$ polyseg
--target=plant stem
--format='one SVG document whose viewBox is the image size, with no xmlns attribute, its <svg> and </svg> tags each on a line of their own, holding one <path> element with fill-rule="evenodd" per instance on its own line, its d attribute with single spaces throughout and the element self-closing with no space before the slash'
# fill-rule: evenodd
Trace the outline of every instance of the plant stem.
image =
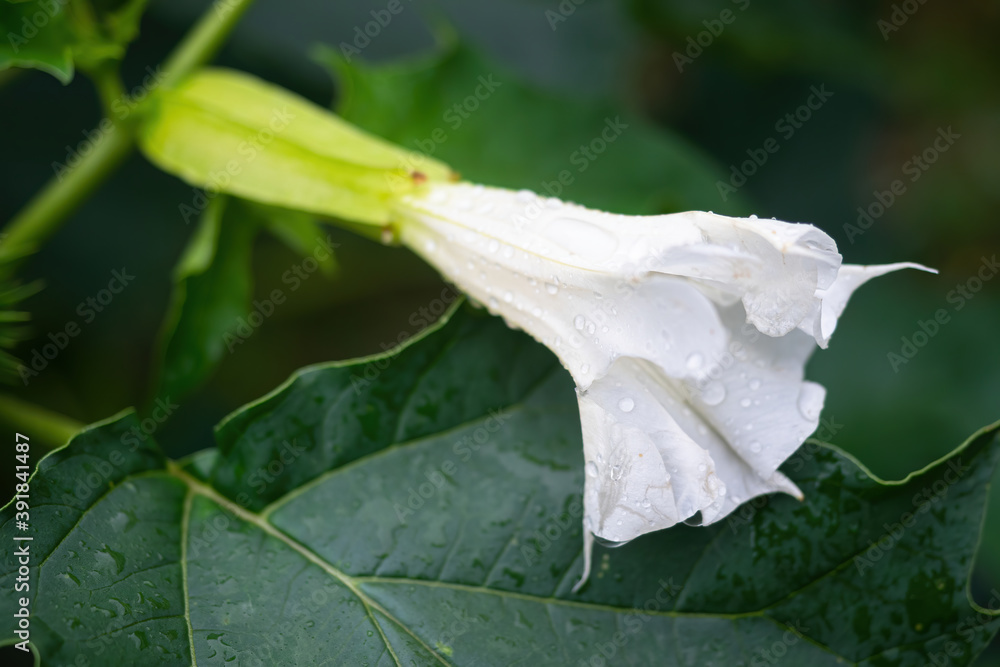
<svg viewBox="0 0 1000 667">
<path fill-rule="evenodd" d="M 0 248 L 0 258 L 16 258 L 18 254 L 35 249 L 51 236 L 69 216 L 131 152 L 135 142 L 135 123 L 122 123 L 103 133 L 90 152 L 80 158 L 76 166 L 58 174 L 19 211 L 3 230 L 6 235 Z M 160 85 L 174 85 L 213 56 L 253 0 L 216 0 L 168 58 L 164 66 L 164 75 Z"/>
<path fill-rule="evenodd" d="M 133 134 L 115 125 L 109 133 L 103 135 L 93 144 L 90 152 L 83 156 L 75 167 L 62 167 L 67 170 L 51 179 L 12 220 L 5 229 L 6 236 L 0 249 L 0 257 L 11 257 L 33 251 L 58 229 L 60 225 L 89 195 L 129 154 L 134 142 Z"/>
<path fill-rule="evenodd" d="M 215 0 L 209 9 L 168 57 L 163 66 L 164 76 L 161 85 L 171 86 L 208 61 L 217 51 L 253 0 Z"/>
<path fill-rule="evenodd" d="M 33 444 L 48 450 L 61 446 L 82 429 L 84 425 L 70 418 L 30 403 L 25 402 L 8 395 L 0 395 L 0 418 L 21 431 L 30 438 Z"/>
</svg>

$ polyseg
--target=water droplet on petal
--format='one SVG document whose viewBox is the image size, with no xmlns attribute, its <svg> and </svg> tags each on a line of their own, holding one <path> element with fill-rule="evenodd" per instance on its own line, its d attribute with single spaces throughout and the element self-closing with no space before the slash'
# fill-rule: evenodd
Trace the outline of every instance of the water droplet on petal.
<svg viewBox="0 0 1000 667">
<path fill-rule="evenodd" d="M 701 399 L 706 405 L 713 406 L 721 404 L 724 400 L 726 396 L 726 391 L 724 386 L 719 381 L 713 381 L 706 384 L 701 393 Z"/>
<path fill-rule="evenodd" d="M 703 358 L 701 354 L 697 352 L 692 352 L 688 357 L 686 362 L 686 366 L 689 370 L 694 371 L 699 370 L 702 366 L 704 362 Z"/>
<path fill-rule="evenodd" d="M 754 378 L 749 381 L 749 388 L 755 391 L 759 389 L 761 385 L 761 380 Z"/>
<path fill-rule="evenodd" d="M 740 400 L 740 405 L 745 408 L 749 408 L 751 406 L 752 402 L 750 398 L 744 398 Z"/>
<path fill-rule="evenodd" d="M 586 464 L 585 469 L 587 475 L 591 477 L 598 477 L 598 469 L 596 463 L 591 461 Z"/>
<path fill-rule="evenodd" d="M 798 407 L 800 412 L 805 419 L 809 421 L 816 421 L 821 412 L 825 395 L 824 389 L 818 385 L 814 384 L 804 384 L 801 389 L 798 399 Z"/>
<path fill-rule="evenodd" d="M 753 440 L 749 445 L 751 452 L 755 453 L 759 453 L 763 450 L 760 442 Z"/>
<path fill-rule="evenodd" d="M 491 239 L 488 244 L 487 248 L 490 253 L 496 253 L 499 248 L 499 242 L 495 239 Z"/>
<path fill-rule="evenodd" d="M 513 296 L 512 292 L 508 291 L 504 294 L 504 302 L 509 303 L 513 301 Z"/>
<path fill-rule="evenodd" d="M 588 364 L 583 364 L 580 369 L 581 373 L 585 374 L 589 373 L 590 369 L 590 365 Z"/>
<path fill-rule="evenodd" d="M 558 293 L 558 288 L 555 284 L 547 283 L 546 286 L 546 290 L 550 295 L 554 295 Z"/>
<path fill-rule="evenodd" d="M 617 548 L 626 545 L 630 541 L 625 541 L 617 542 L 605 539 L 595 535 L 595 542 L 606 548 Z"/>
<path fill-rule="evenodd" d="M 586 323 L 585 318 L 581 315 L 577 315 L 574 320 L 574 325 L 577 330 L 583 330 Z"/>
<path fill-rule="evenodd" d="M 611 473 L 610 475 L 612 480 L 617 481 L 621 479 L 623 472 L 623 467 L 620 465 L 611 465 Z M 623 499 L 627 499 L 626 495 Z"/>
<path fill-rule="evenodd" d="M 623 412 L 627 413 L 632 411 L 635 405 L 634 400 L 629 397 L 625 397 L 620 400 L 618 404 L 619 409 Z"/>
</svg>

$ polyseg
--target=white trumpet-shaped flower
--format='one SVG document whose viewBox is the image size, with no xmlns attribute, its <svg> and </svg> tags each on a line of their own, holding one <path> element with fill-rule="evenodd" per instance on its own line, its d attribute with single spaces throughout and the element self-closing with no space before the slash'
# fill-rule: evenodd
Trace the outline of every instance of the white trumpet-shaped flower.
<svg viewBox="0 0 1000 667">
<path fill-rule="evenodd" d="M 403 198 L 397 211 L 400 238 L 469 295 L 549 347 L 573 376 L 577 386 L 585 455 L 585 535 L 619 543 L 682 522 L 710 525 L 755 496 L 780 491 L 801 498 L 799 489 L 777 469 L 817 427 L 825 396 L 823 386 L 803 380 L 804 365 L 815 346 L 825 347 L 852 292 L 872 277 L 906 267 L 925 268 L 911 263 L 870 266 L 843 265 L 833 239 L 812 225 L 693 212 L 643 217 L 608 214 L 525 191 L 516 192 L 468 184 L 443 184 Z"/>
</svg>

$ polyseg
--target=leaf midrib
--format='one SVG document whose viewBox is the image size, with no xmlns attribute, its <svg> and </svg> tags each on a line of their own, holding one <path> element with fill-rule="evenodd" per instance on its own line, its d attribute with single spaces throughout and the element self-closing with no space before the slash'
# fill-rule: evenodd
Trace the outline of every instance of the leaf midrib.
<svg viewBox="0 0 1000 667">
<path fill-rule="evenodd" d="M 366 595 L 359 589 L 352 578 L 336 568 L 309 549 L 255 513 L 249 511 L 223 496 L 213 488 L 192 477 L 173 462 L 167 462 L 167 473 L 189 486 L 189 497 L 197 494 L 207 498 L 238 518 L 258 528 L 268 535 L 277 539 L 344 585 L 361 601 L 389 651 L 398 665 L 402 666 L 372 610 L 377 610 L 397 625 L 444 665 L 452 666 L 384 608 Z M 182 554 L 182 561 L 186 563 L 186 554 Z M 194 653 L 192 637 L 192 654 Z"/>
<path fill-rule="evenodd" d="M 360 587 L 366 583 L 394 585 L 409 585 L 451 590 L 472 594 L 489 595 L 529 602 L 546 606 L 551 605 L 617 614 L 632 613 L 669 618 L 699 618 L 733 620 L 752 618 L 761 618 L 786 629 L 790 626 L 764 613 L 774 605 L 748 612 L 732 613 L 709 612 L 651 611 L 587 602 L 540 596 L 455 583 L 394 577 L 364 576 L 351 576 L 338 569 L 307 547 L 276 527 L 258 514 L 245 509 L 224 496 L 214 489 L 193 477 L 172 462 L 168 462 L 168 473 L 189 487 L 189 498 L 196 494 L 205 497 L 240 519 L 259 528 L 266 534 L 277 539 L 344 585 L 360 600 L 398 666 L 403 667 L 372 610 L 378 611 L 395 624 L 442 664 L 451 667 L 450 663 L 380 604 L 367 595 Z M 858 664 L 838 654 L 831 648 L 806 635 L 800 635 L 807 641 L 849 664 Z M 182 557 L 182 566 L 186 573 L 186 553 Z M 191 637 L 192 660 L 194 656 L 193 630 Z M 185 574 L 185 607 L 188 605 Z M 186 608 L 185 612 L 190 629 L 190 615 Z"/>
</svg>

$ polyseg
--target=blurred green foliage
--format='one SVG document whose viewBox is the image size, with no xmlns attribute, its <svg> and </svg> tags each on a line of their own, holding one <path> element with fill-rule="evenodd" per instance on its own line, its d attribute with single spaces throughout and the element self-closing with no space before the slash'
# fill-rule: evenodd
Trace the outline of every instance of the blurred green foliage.
<svg viewBox="0 0 1000 667">
<path fill-rule="evenodd" d="M 900 2 L 780 3 L 677 0 L 589 0 L 552 23 L 558 2 L 440 2 L 423 12 L 413 3 L 358 49 L 357 34 L 384 2 L 326 3 L 259 1 L 248 13 L 221 58 L 221 64 L 252 72 L 327 106 L 333 98 L 348 119 L 412 149 L 419 140 L 470 180 L 543 191 L 564 169 L 575 170 L 572 153 L 598 136 L 608 116 L 625 118 L 629 128 L 562 188 L 561 197 L 621 212 L 653 212 L 698 208 L 815 223 L 832 235 L 849 263 L 916 261 L 941 269 L 938 277 L 905 272 L 880 279 L 855 295 L 828 350 L 816 353 L 808 374 L 829 389 L 825 416 L 841 426 L 833 440 L 886 478 L 897 478 L 947 452 L 980 426 L 1000 418 L 1000 276 L 987 281 L 973 294 L 971 280 L 1000 247 L 995 215 L 1000 198 L 1000 45 L 995 38 L 1000 18 L 997 3 L 912 3 L 915 12 L 896 14 Z M 35 336 L 16 350 L 23 359 L 72 319 L 86 326 L 37 378 L 14 390 L 22 397 L 88 423 L 149 398 L 157 337 L 169 307 L 173 270 L 194 231 L 177 209 L 196 193 L 136 156 L 31 260 L 22 277 L 45 280 L 48 288 L 24 304 L 33 314 Z M 313 276 L 233 353 L 220 356 L 217 373 L 186 400 L 164 429 L 189 452 L 210 445 L 203 437 L 223 414 L 269 390 L 303 364 L 379 352 L 424 320 L 420 312 L 445 289 L 433 271 L 408 252 L 335 230 L 339 271 L 334 280 Z M 65 87 L 43 73 L 0 77 L 4 125 L 0 217 L 7 219 L 54 174 L 52 165 L 82 148 L 102 113 L 90 84 L 79 77 Z M 154 1 L 124 62 L 125 82 L 135 84 L 174 44 L 205 3 Z M 251 243 L 253 298 L 267 295 L 301 256 L 267 234 Z M 975 580 L 976 596 L 1000 584 L 1000 494 L 994 492 Z M 87 324 L 76 310 L 124 264 L 139 278 Z M 780 146 L 727 201 L 720 198 L 717 181 L 728 179 L 771 136 Z M 812 86 L 824 86 L 834 94 L 787 139 L 775 126 L 807 101 Z M 889 361 L 942 308 L 949 317 L 907 363 L 894 367 Z M 491 74 L 502 84 L 458 125 L 449 113 Z M 947 127 L 960 137 L 915 179 L 907 169 Z M 906 188 L 858 235 L 859 209 L 871 209 L 899 179 Z M 437 43 L 443 21 L 460 35 Z M 338 77 L 334 87 L 324 70 L 332 66 Z"/>
</svg>

